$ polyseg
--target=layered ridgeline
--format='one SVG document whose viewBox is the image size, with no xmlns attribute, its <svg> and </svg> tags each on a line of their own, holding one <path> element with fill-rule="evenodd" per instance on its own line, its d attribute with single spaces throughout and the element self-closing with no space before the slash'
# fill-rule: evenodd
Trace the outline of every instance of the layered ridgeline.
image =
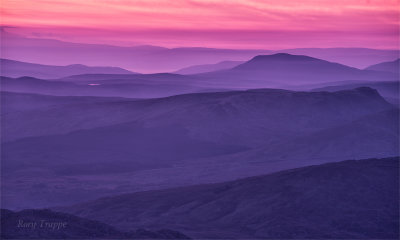
<svg viewBox="0 0 400 240">
<path fill-rule="evenodd" d="M 8 207 L 27 208 L 66 204 L 111 194 L 211 182 L 223 181 L 290 168 L 346 159 L 398 156 L 398 110 L 388 103 L 372 88 L 358 88 L 358 89 L 334 92 L 298 92 L 272 89 L 190 94 L 157 99 L 139 100 L 108 98 L 72 97 L 62 97 L 8 93 L 2 95 L 2 124 L 7 127 L 2 129 L 3 139 L 2 149 L 3 189 L 3 206 Z M 24 106 L 22 99 L 29 99 L 29 107 Z"/>
<path fill-rule="evenodd" d="M 329 61 L 338 62 L 354 67 L 363 68 L 380 62 L 389 61 L 399 56 L 399 50 L 386 50 L 359 48 L 326 48 L 288 49 L 275 51 L 265 50 L 245 50 L 192 47 L 182 48 L 167 48 L 149 45 L 128 47 L 111 46 L 98 44 L 94 44 L 72 43 L 48 39 L 28 38 L 4 31 L 2 33 L 2 46 L 7 46 L 2 48 L 2 57 L 16 60 L 46 64 L 67 65 L 79 63 L 88 65 L 105 66 L 111 66 L 115 65 L 129 70 L 141 72 L 169 72 L 195 65 L 214 63 L 227 60 L 238 61 L 243 61 L 257 55 L 271 54 L 277 52 L 282 52 L 296 54 L 307 55 Z"/>
<path fill-rule="evenodd" d="M 9 59 L 0 59 L 1 75 L 8 77 L 19 77 L 28 76 L 38 78 L 49 79 L 53 79 L 65 77 L 73 75 L 86 74 L 94 74 L 92 73 L 101 74 L 132 74 L 134 73 L 121 68 L 115 67 L 91 67 L 80 64 L 75 64 L 64 66 L 58 66 L 29 63 L 11 60 Z"/>
<path fill-rule="evenodd" d="M 340 162 L 294 169 L 230 182 L 128 194 L 104 198 L 67 207 L 61 207 L 56 209 L 83 217 L 105 222 L 122 230 L 143 227 L 154 229 L 165 227 L 180 231 L 193 238 L 210 239 L 252 238 L 261 239 L 329 239 L 395 239 L 399 237 L 399 158 L 388 158 Z"/>
<path fill-rule="evenodd" d="M 54 212 L 50 210 L 26 210 L 15 212 L 5 209 L 1 209 L 1 238 L 4 239 L 190 239 L 182 233 L 167 229 L 152 231 L 141 229 L 126 231 L 120 231 L 113 227 L 100 222 L 78 217 L 73 215 L 58 212 Z"/>
<path fill-rule="evenodd" d="M 190 94 L 147 100 L 119 98 L 89 97 L 61 97 L 33 94 L 26 94 L 7 92 L 2 93 L 2 120 L 7 126 L 3 133 L 3 140 L 7 141 L 26 137 L 67 133 L 72 131 L 113 125 L 121 123 L 138 124 L 144 124 L 148 127 L 155 127 L 165 125 L 180 125 L 189 129 L 194 133 L 206 139 L 236 143 L 252 146 L 267 143 L 261 138 L 270 138 L 275 135 L 300 134 L 307 132 L 348 123 L 361 117 L 395 108 L 380 96 L 376 90 L 369 88 L 358 88 L 356 89 L 334 92 L 301 92 L 273 89 L 260 89 L 254 90 Z M 229 136 L 224 137 L 225 133 L 230 132 Z"/>
<path fill-rule="evenodd" d="M 51 81 L 29 77 L 15 78 L 1 77 L 1 88 L 5 91 L 71 96 L 112 96 L 140 98 L 162 97 L 186 93 L 234 90 L 240 89 L 263 88 L 301 89 L 306 90 L 318 87 L 329 86 L 336 82 L 349 83 L 362 83 L 366 81 L 398 81 L 397 73 L 377 71 L 362 70 L 323 60 L 301 55 L 279 54 L 271 55 L 261 55 L 230 69 L 190 75 L 184 75 L 167 73 L 153 74 L 87 74 L 70 76 Z"/>
</svg>

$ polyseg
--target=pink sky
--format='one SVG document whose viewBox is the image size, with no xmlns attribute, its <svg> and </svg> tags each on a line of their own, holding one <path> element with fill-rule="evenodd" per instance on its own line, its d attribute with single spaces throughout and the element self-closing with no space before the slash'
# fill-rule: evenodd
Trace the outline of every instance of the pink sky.
<svg viewBox="0 0 400 240">
<path fill-rule="evenodd" d="M 1 0 L 1 26 L 13 26 L 7 30 L 30 37 L 51 38 L 73 42 L 102 43 L 127 46 L 131 45 L 148 44 L 170 47 L 191 46 L 235 48 L 258 48 L 269 49 L 311 47 L 363 47 L 389 49 L 399 49 L 399 0 L 228 0 L 33 0 Z"/>
</svg>

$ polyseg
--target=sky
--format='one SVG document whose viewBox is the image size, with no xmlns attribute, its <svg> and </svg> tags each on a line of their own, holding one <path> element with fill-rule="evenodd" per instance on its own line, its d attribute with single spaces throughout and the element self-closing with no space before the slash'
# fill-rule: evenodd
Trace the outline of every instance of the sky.
<svg viewBox="0 0 400 240">
<path fill-rule="evenodd" d="M 187 47 L 191 46 L 248 49 L 274 49 L 308 47 L 362 47 L 384 49 L 399 49 L 399 32 L 400 0 L 203 0 L 8 0 L 1 0 L 0 23 L 7 31 L 35 38 L 49 38 L 72 42 L 97 43 L 126 46 L 149 44 L 167 47 Z"/>
</svg>

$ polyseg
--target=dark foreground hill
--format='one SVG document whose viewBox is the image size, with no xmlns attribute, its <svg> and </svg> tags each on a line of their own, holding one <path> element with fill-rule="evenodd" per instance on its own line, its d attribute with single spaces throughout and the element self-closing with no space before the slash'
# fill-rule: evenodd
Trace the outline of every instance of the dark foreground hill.
<svg viewBox="0 0 400 240">
<path fill-rule="evenodd" d="M 184 232 L 195 238 L 269 238 L 286 239 L 290 238 L 305 239 L 310 238 L 325 239 L 329 238 L 340 239 L 359 239 L 363 238 L 384 239 L 397 239 L 399 235 L 399 157 L 382 159 L 352 160 L 288 170 L 268 175 L 248 178 L 231 182 L 135 193 L 105 198 L 68 207 L 59 208 L 58 210 L 101 221 L 122 229 L 145 227 L 150 229 L 169 228 Z"/>
<path fill-rule="evenodd" d="M 68 214 L 58 212 L 54 212 L 50 210 L 34 210 L 32 209 L 15 212 L 5 209 L 1 209 L 1 239 L 190 239 L 182 233 L 166 229 L 154 231 L 150 231 L 143 229 L 139 229 L 134 231 L 122 232 L 106 224 L 100 222 L 78 217 Z"/>
</svg>

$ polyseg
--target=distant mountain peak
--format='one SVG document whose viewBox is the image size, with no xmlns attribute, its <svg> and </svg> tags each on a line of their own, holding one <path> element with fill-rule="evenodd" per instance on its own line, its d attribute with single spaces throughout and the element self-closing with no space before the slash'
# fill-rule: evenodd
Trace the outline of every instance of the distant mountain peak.
<svg viewBox="0 0 400 240">
<path fill-rule="evenodd" d="M 281 61 L 299 61 L 320 60 L 318 59 L 303 55 L 294 55 L 286 53 L 275 53 L 277 54 L 267 55 L 260 55 L 256 56 L 248 62 L 255 61 L 276 60 Z M 322 60 L 321 60 L 319 61 L 324 61 Z"/>
</svg>

